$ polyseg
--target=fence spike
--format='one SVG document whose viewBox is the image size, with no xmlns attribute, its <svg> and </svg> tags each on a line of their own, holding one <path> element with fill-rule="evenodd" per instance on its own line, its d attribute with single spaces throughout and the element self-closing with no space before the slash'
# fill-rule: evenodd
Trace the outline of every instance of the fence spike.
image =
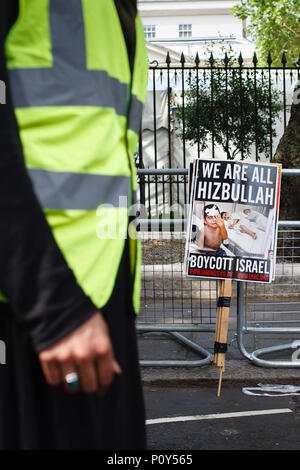
<svg viewBox="0 0 300 470">
<path fill-rule="evenodd" d="M 197 51 L 195 58 L 195 62 L 197 67 L 199 66 L 200 61 L 199 56 Z"/>
<path fill-rule="evenodd" d="M 171 62 L 169 51 L 167 52 L 166 61 L 167 65 L 169 66 Z"/>
<path fill-rule="evenodd" d="M 238 62 L 240 66 L 241 67 L 243 63 L 243 58 L 241 52 L 240 53 L 238 58 Z"/>
<path fill-rule="evenodd" d="M 281 60 L 283 67 L 285 67 L 287 62 L 285 51 L 284 51 L 282 55 L 282 59 Z"/>
<path fill-rule="evenodd" d="M 270 67 L 272 63 L 272 58 L 271 53 L 269 50 L 267 61 L 269 67 Z"/>
<path fill-rule="evenodd" d="M 253 56 L 253 63 L 255 67 L 256 67 L 256 66 L 258 62 L 257 56 L 255 51 L 254 53 Z"/>
<path fill-rule="evenodd" d="M 183 53 L 182 51 L 180 61 L 182 65 L 183 66 L 185 62 L 185 57 Z"/>
<path fill-rule="evenodd" d="M 211 52 L 209 59 L 209 64 L 210 62 L 211 68 L 213 66 L 214 62 L 215 61 L 213 57 L 213 53 Z"/>
<path fill-rule="evenodd" d="M 225 52 L 224 63 L 226 68 L 228 66 L 229 60 L 227 52 Z"/>
</svg>

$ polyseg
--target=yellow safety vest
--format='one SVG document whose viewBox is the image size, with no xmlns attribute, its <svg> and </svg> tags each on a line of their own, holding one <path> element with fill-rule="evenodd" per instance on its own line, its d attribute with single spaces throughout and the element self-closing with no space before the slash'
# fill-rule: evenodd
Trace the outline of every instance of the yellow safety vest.
<svg viewBox="0 0 300 470">
<path fill-rule="evenodd" d="M 136 17 L 136 48 L 133 74 L 130 70 L 127 48 L 114 0 L 20 0 L 19 17 L 9 32 L 6 42 L 6 55 L 13 101 L 22 142 L 26 166 L 33 184 L 34 190 L 42 206 L 55 238 L 68 264 L 73 271 L 79 284 L 98 308 L 104 306 L 112 293 L 127 235 L 128 219 L 128 208 L 132 203 L 132 194 L 137 188 L 136 173 L 133 157 L 137 144 L 143 103 L 146 97 L 147 71 L 148 66 L 142 25 L 139 16 Z M 130 239 L 131 272 L 134 278 L 133 302 L 135 311 L 139 310 L 141 249 L 137 239 Z"/>
</svg>

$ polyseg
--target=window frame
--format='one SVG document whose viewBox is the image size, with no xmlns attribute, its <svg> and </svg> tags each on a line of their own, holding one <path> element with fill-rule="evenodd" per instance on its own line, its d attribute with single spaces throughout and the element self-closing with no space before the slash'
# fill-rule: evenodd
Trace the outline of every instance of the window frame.
<svg viewBox="0 0 300 470">
<path fill-rule="evenodd" d="M 156 25 L 154 24 L 146 24 L 148 25 L 143 25 L 145 37 L 145 39 L 152 39 L 156 38 Z"/>
<path fill-rule="evenodd" d="M 188 38 L 192 37 L 192 24 L 190 23 L 180 23 L 179 25 L 178 23 L 178 28 L 179 38 Z"/>
</svg>

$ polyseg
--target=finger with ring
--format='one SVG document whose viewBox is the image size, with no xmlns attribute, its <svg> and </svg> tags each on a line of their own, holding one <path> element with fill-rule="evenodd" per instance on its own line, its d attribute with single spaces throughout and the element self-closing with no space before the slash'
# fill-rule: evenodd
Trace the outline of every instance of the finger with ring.
<svg viewBox="0 0 300 470">
<path fill-rule="evenodd" d="M 67 374 L 66 374 L 64 378 L 64 382 L 66 387 L 71 391 L 75 391 L 78 389 L 79 385 L 79 377 L 77 373 L 75 372 L 71 372 Z"/>
</svg>

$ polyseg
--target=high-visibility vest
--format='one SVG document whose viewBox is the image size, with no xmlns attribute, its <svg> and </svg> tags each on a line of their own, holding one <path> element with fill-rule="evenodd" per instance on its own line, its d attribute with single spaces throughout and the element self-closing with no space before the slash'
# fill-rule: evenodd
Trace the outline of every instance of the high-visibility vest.
<svg viewBox="0 0 300 470">
<path fill-rule="evenodd" d="M 81 287 L 99 309 L 104 306 L 112 293 L 128 233 L 128 208 L 132 203 L 132 195 L 137 188 L 136 173 L 133 157 L 137 144 L 143 104 L 146 98 L 147 72 L 148 67 L 143 28 L 139 16 L 136 17 L 136 48 L 133 72 L 131 73 L 126 43 L 114 0 L 19 0 L 19 17 L 7 36 L 5 48 L 13 102 L 23 147 L 25 162 L 35 192 L 40 202 L 58 245 Z M 141 248 L 138 240 L 129 238 L 131 272 L 133 277 L 133 303 L 136 313 L 139 307 Z"/>
</svg>

